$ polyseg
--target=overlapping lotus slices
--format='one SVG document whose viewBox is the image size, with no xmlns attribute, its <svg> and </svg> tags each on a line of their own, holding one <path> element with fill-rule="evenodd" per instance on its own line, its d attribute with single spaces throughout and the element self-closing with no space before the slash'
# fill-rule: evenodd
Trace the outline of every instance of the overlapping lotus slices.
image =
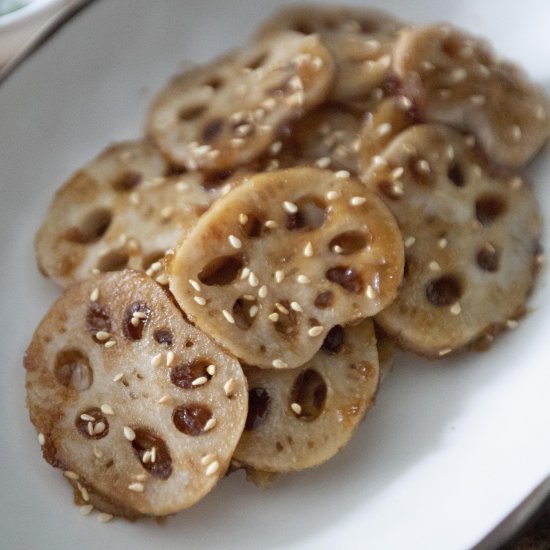
<svg viewBox="0 0 550 550">
<path fill-rule="evenodd" d="M 302 365 L 313 356 L 332 327 L 374 315 L 393 301 L 402 278 L 403 262 L 403 242 L 395 220 L 383 202 L 356 180 L 325 170 L 305 167 L 257 174 L 217 202 L 201 219 L 187 239 L 178 247 L 172 265 L 170 288 L 182 308 L 197 325 L 246 363 L 264 367 L 286 368 Z"/>
<path fill-rule="evenodd" d="M 38 431 L 44 457 L 48 463 L 63 470 L 84 501 L 106 512 L 130 517 L 171 514 L 191 505 L 208 493 L 225 471 L 243 429 L 247 413 L 247 385 L 240 365 L 204 334 L 184 321 L 181 313 L 159 285 L 141 272 L 126 270 L 97 276 L 71 286 L 53 306 L 37 328 L 25 357 L 27 399 L 31 420 Z"/>
<path fill-rule="evenodd" d="M 47 216 L 35 238 L 36 255 L 41 271 L 63 287 L 87 277 L 92 273 L 118 270 L 128 267 L 141 270 L 147 269 L 175 245 L 196 222 L 200 216 L 222 192 L 223 187 L 211 185 L 198 173 L 162 177 L 168 168 L 158 151 L 145 142 L 125 142 L 109 148 L 70 178 L 57 192 L 50 206 Z"/>
<path fill-rule="evenodd" d="M 337 77 L 329 99 L 342 101 L 364 96 L 382 83 L 388 76 L 391 63 L 391 51 L 399 29 L 403 26 L 397 19 L 383 12 L 368 9 L 314 6 L 305 5 L 285 8 L 277 13 L 262 26 L 258 34 L 259 37 L 273 36 L 288 30 L 299 32 L 306 35 L 318 34 L 335 60 Z"/>
<path fill-rule="evenodd" d="M 440 357 L 482 338 L 490 338 L 502 328 L 515 326 L 525 309 L 525 304 L 534 283 L 540 251 L 538 242 L 541 231 L 541 219 L 538 204 L 529 186 L 518 175 L 504 175 L 489 164 L 484 156 L 472 147 L 469 138 L 451 129 L 436 125 L 417 125 L 405 131 L 391 143 L 382 156 L 384 162 L 376 166 L 365 178 L 368 188 L 379 192 L 395 215 L 404 237 L 406 261 L 404 281 L 396 300 L 377 316 L 377 321 L 403 347 L 432 358 Z"/>
<path fill-rule="evenodd" d="M 530 160 L 547 140 L 550 133 L 550 106 L 542 90 L 533 85 L 517 66 L 498 59 L 486 43 L 479 39 L 447 25 L 411 28 L 403 31 L 396 45 L 393 58 L 393 69 L 416 102 L 421 105 L 429 121 L 446 123 L 474 134 L 490 158 L 500 164 L 508 166 L 521 166 Z"/>
<path fill-rule="evenodd" d="M 179 75 L 162 90 L 152 105 L 147 128 L 165 155 L 175 164 L 210 172 L 225 170 L 250 162 L 267 150 L 282 126 L 323 101 L 328 93 L 334 77 L 333 61 L 330 55 L 320 43 L 318 37 L 288 32 L 264 40 L 252 46 L 234 52 L 210 64 Z"/>
<path fill-rule="evenodd" d="M 246 468 L 268 472 L 289 472 L 319 465 L 335 455 L 349 440 L 358 424 L 374 401 L 379 381 L 379 369 L 375 335 L 372 321 L 368 319 L 355 326 L 344 327 L 335 325 L 327 335 L 321 348 L 309 362 L 299 368 L 280 370 L 243 366 L 249 385 L 249 411 L 244 431 L 233 458 Z"/>
</svg>

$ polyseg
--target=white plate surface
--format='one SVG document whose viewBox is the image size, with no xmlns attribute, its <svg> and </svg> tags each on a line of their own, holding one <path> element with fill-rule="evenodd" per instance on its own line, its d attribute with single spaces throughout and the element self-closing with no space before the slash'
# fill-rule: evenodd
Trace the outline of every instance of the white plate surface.
<svg viewBox="0 0 550 550">
<path fill-rule="evenodd" d="M 473 546 L 550 472 L 550 294 L 545 271 L 531 301 L 533 311 L 517 330 L 502 337 L 488 354 L 469 354 L 434 365 L 404 355 L 382 389 L 377 404 L 346 449 L 326 465 L 285 478 L 270 491 L 259 491 L 236 474 L 225 480 L 199 504 L 158 526 L 153 521 L 98 523 L 94 517 L 82 518 L 72 503 L 70 487 L 42 460 L 37 439 L 25 408 L 22 357 L 33 330 L 59 292 L 38 274 L 33 256 L 32 239 L 55 189 L 77 168 L 113 140 L 140 136 L 150 98 L 185 60 L 203 61 L 248 39 L 257 23 L 280 3 L 269 0 L 187 0 L 96 0 L 58 31 L 0 85 L 0 260 L 1 285 L 0 407 L 2 426 L 0 433 L 0 548 L 151 549 L 321 549 L 325 548 L 418 549 L 461 549 Z M 450 20 L 490 39 L 501 53 L 521 62 L 533 77 L 550 91 L 549 36 L 550 4 L 546 0 L 521 2 L 473 1 L 388 0 L 377 3 L 414 22 Z M 550 156 L 547 152 L 530 171 L 544 212 L 550 212 Z M 548 250 L 548 228 L 543 240 Z"/>
</svg>

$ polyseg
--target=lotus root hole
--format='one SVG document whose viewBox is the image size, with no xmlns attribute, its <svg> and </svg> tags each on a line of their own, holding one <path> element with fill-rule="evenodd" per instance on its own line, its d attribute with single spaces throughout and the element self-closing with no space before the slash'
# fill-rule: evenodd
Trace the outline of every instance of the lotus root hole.
<svg viewBox="0 0 550 550">
<path fill-rule="evenodd" d="M 213 418 L 212 411 L 206 406 L 198 404 L 191 404 L 177 407 L 173 412 L 173 422 L 176 428 L 181 432 L 189 436 L 198 436 L 206 433 L 205 427 L 209 420 Z"/>
<path fill-rule="evenodd" d="M 394 201 L 401 199 L 402 194 L 395 185 L 394 183 L 388 180 L 383 180 L 378 183 L 378 189 L 381 194 L 387 198 Z"/>
<path fill-rule="evenodd" d="M 173 335 L 171 331 L 167 329 L 159 329 L 155 331 L 154 336 L 155 341 L 160 344 L 164 344 L 170 347 L 173 345 Z"/>
<path fill-rule="evenodd" d="M 96 208 L 85 216 L 77 227 L 70 228 L 66 234 L 67 240 L 80 244 L 91 244 L 96 242 L 104 236 L 112 221 L 112 214 L 110 210 L 106 208 Z"/>
<path fill-rule="evenodd" d="M 197 106 L 192 106 L 182 109 L 178 114 L 178 116 L 181 121 L 192 121 L 198 118 L 202 114 L 206 111 L 206 105 L 195 105 Z"/>
<path fill-rule="evenodd" d="M 143 259 L 143 270 L 147 270 L 148 269 L 156 262 L 157 262 L 163 258 L 165 254 L 165 250 L 158 250 L 147 254 Z"/>
<path fill-rule="evenodd" d="M 277 313 L 278 318 L 274 324 L 275 329 L 281 334 L 289 338 L 294 338 L 298 333 L 298 325 L 300 313 L 291 308 L 289 300 L 280 300 L 278 309 L 276 306 L 271 313 Z"/>
<path fill-rule="evenodd" d="M 254 323 L 258 310 L 257 300 L 246 300 L 243 298 L 238 298 L 235 302 L 232 309 L 232 314 L 237 327 L 243 330 L 248 330 Z"/>
<path fill-rule="evenodd" d="M 80 412 L 75 421 L 75 425 L 79 433 L 86 438 L 97 440 L 102 438 L 109 434 L 109 422 L 98 407 L 93 407 Z"/>
<path fill-rule="evenodd" d="M 324 409 L 327 393 L 327 386 L 324 379 L 318 372 L 312 369 L 307 369 L 298 375 L 294 382 L 291 392 L 289 407 L 292 403 L 296 403 L 301 406 L 301 411 L 298 416 L 301 420 L 312 421 L 319 417 Z"/>
<path fill-rule="evenodd" d="M 97 267 L 101 272 L 118 271 L 124 269 L 127 265 L 129 261 L 129 255 L 125 250 L 121 249 L 112 250 L 105 254 L 100 258 L 98 262 Z"/>
<path fill-rule="evenodd" d="M 149 320 L 151 310 L 148 305 L 142 302 L 133 302 L 126 310 L 122 324 L 124 336 L 128 339 L 134 341 L 141 340 L 143 333 L 143 331 Z"/>
<path fill-rule="evenodd" d="M 248 393 L 248 412 L 245 424 L 245 430 L 250 431 L 258 428 L 264 421 L 268 413 L 270 401 L 270 397 L 266 389 L 262 388 L 251 388 Z"/>
<path fill-rule="evenodd" d="M 266 53 L 262 53 L 254 58 L 248 64 L 247 62 L 246 68 L 251 70 L 255 70 L 259 68 L 263 65 L 264 65 L 268 57 Z"/>
<path fill-rule="evenodd" d="M 334 325 L 330 330 L 325 337 L 321 349 L 325 353 L 333 355 L 341 352 L 343 348 L 345 340 L 345 335 L 343 327 L 340 325 Z"/>
<path fill-rule="evenodd" d="M 153 477 L 163 480 L 167 480 L 172 473 L 172 459 L 168 447 L 164 441 L 150 430 L 143 428 L 134 428 L 135 438 L 131 443 L 133 449 L 143 468 L 150 472 Z"/>
<path fill-rule="evenodd" d="M 216 285 L 221 286 L 227 285 L 233 282 L 244 265 L 244 261 L 242 255 L 231 255 L 218 257 L 212 260 L 202 268 L 198 275 L 199 280 L 204 284 L 208 286 L 212 286 Z"/>
<path fill-rule="evenodd" d="M 131 171 L 127 171 L 122 174 L 118 177 L 112 182 L 112 186 L 115 191 L 122 192 L 128 192 L 140 185 L 143 180 L 143 176 L 139 172 Z"/>
<path fill-rule="evenodd" d="M 216 119 L 212 120 L 205 125 L 202 131 L 202 138 L 203 142 L 208 143 L 212 142 L 222 131 L 224 127 L 224 123 L 223 119 Z"/>
<path fill-rule="evenodd" d="M 465 179 L 463 171 L 458 163 L 454 163 L 448 168 L 447 175 L 448 179 L 457 187 L 464 187 L 465 183 Z"/>
<path fill-rule="evenodd" d="M 256 238 L 261 237 L 264 233 L 265 228 L 264 221 L 263 217 L 252 213 L 248 213 L 247 216 L 247 221 L 243 226 L 243 230 L 248 237 L 252 238 Z"/>
<path fill-rule="evenodd" d="M 313 27 L 310 22 L 302 20 L 297 20 L 293 25 L 293 30 L 302 34 L 308 35 L 313 33 L 315 31 Z"/>
<path fill-rule="evenodd" d="M 208 383 L 211 377 L 206 368 L 213 362 L 203 358 L 196 358 L 190 362 L 182 363 L 175 366 L 170 370 L 170 378 L 172 383 L 177 386 L 184 389 L 193 389 L 202 387 L 205 384 L 193 384 L 194 381 L 202 379 L 204 377 Z"/>
<path fill-rule="evenodd" d="M 433 305 L 439 307 L 445 307 L 450 306 L 458 301 L 462 295 L 463 292 L 461 283 L 457 277 L 453 275 L 444 275 L 430 282 L 426 287 L 426 299 Z"/>
<path fill-rule="evenodd" d="M 316 297 L 314 301 L 314 306 L 319 309 L 325 309 L 332 306 L 334 300 L 334 296 L 333 292 L 329 290 L 319 293 Z"/>
<path fill-rule="evenodd" d="M 222 77 L 217 76 L 213 76 L 204 83 L 204 85 L 213 88 L 214 90 L 218 90 L 219 89 L 224 85 L 224 81 Z"/>
<path fill-rule="evenodd" d="M 96 342 L 104 343 L 98 340 L 94 335 L 98 332 L 103 332 L 112 333 L 112 325 L 110 313 L 102 306 L 97 302 L 92 302 L 89 306 L 87 311 L 85 323 L 88 331 L 92 336 Z"/>
<path fill-rule="evenodd" d="M 58 352 L 55 360 L 54 375 L 58 383 L 70 389 L 81 391 L 88 389 L 92 385 L 93 379 L 93 372 L 88 357 L 80 351 L 76 349 L 67 349 Z"/>
<path fill-rule="evenodd" d="M 373 19 L 363 19 L 359 21 L 359 23 L 362 33 L 369 34 L 376 33 L 379 29 L 379 24 Z"/>
<path fill-rule="evenodd" d="M 327 206 L 324 200 L 318 197 L 312 196 L 305 196 L 295 202 L 298 209 L 296 213 L 287 213 L 285 227 L 289 230 L 296 230 L 303 229 L 310 230 L 319 229 L 324 223 L 327 217 Z"/>
<path fill-rule="evenodd" d="M 506 203 L 502 197 L 498 195 L 485 195 L 477 198 L 475 205 L 475 214 L 477 219 L 483 226 L 487 226 L 494 222 L 499 217 L 503 215 L 506 211 L 507 207 Z"/>
<path fill-rule="evenodd" d="M 337 266 L 326 271 L 326 279 L 339 285 L 347 291 L 356 294 L 361 293 L 364 287 L 364 283 L 361 276 L 353 267 L 347 266 Z"/>
<path fill-rule="evenodd" d="M 347 231 L 338 235 L 331 240 L 329 244 L 329 248 L 332 252 L 337 246 L 338 253 L 341 255 L 347 255 L 355 253 L 367 247 L 372 242 L 372 237 L 369 233 L 362 231 Z"/>
<path fill-rule="evenodd" d="M 454 35 L 450 35 L 441 40 L 440 45 L 442 51 L 447 55 L 452 58 L 458 57 L 459 53 L 464 46 L 464 42 Z"/>
<path fill-rule="evenodd" d="M 477 264 L 482 270 L 489 272 L 494 272 L 498 271 L 500 262 L 500 254 L 498 250 L 492 246 L 486 246 L 479 251 L 476 258 Z"/>
</svg>

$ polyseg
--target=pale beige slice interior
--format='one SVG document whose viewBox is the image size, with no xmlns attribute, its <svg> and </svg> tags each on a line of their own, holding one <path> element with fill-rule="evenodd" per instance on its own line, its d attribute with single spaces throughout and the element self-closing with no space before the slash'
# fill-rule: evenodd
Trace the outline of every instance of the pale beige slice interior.
<svg viewBox="0 0 550 550">
<path fill-rule="evenodd" d="M 127 267 L 140 270 L 146 270 L 175 245 L 196 222 L 200 216 L 222 192 L 224 187 L 211 185 L 198 173 L 162 177 L 167 165 L 157 157 L 160 153 L 144 151 L 146 144 L 126 144 L 108 150 L 75 174 L 56 192 L 45 219 L 36 235 L 35 248 L 38 263 L 42 272 L 63 288 L 96 272 L 116 271 Z"/>
<path fill-rule="evenodd" d="M 530 187 L 517 175 L 504 175 L 495 171 L 481 154 L 472 148 L 468 138 L 446 127 L 434 125 L 419 125 L 408 129 L 392 142 L 383 155 L 385 163 L 376 167 L 365 179 L 368 189 L 379 192 L 397 218 L 404 239 L 406 260 L 404 281 L 396 300 L 377 316 L 377 321 L 401 346 L 426 356 L 436 358 L 461 348 L 485 335 L 491 336 L 503 328 L 516 326 L 518 317 L 524 314 L 527 299 L 533 286 L 540 249 L 541 219 L 539 207 Z"/>
<path fill-rule="evenodd" d="M 285 31 L 290 30 L 309 35 L 314 33 L 319 35 L 323 43 L 335 59 L 337 75 L 330 99 L 337 100 L 347 100 L 363 96 L 382 84 L 388 76 L 391 63 L 391 51 L 399 29 L 404 25 L 392 16 L 383 12 L 371 9 L 352 8 L 312 5 L 299 5 L 282 9 L 264 23 L 257 36 L 261 37 L 272 36 Z"/>
<path fill-rule="evenodd" d="M 319 465 L 335 455 L 348 441 L 367 410 L 373 404 L 379 380 L 378 355 L 372 321 L 366 320 L 356 326 L 343 328 L 337 324 L 329 333 L 317 354 L 306 364 L 296 369 L 276 370 L 243 366 L 249 385 L 249 410 L 244 432 L 233 457 L 246 467 L 268 472 L 289 472 Z"/>
<path fill-rule="evenodd" d="M 428 120 L 450 124 L 462 130 L 473 132 L 490 158 L 500 164 L 510 166 L 521 166 L 528 162 L 538 151 L 550 135 L 550 105 L 542 90 L 534 85 L 517 66 L 498 58 L 484 41 L 448 25 L 439 25 L 406 29 L 395 46 L 393 61 L 393 71 L 404 81 L 404 85 L 422 107 Z"/>
<path fill-rule="evenodd" d="M 181 313 L 162 288 L 143 273 L 126 270 L 122 272 L 101 275 L 71 286 L 52 307 L 36 330 L 25 356 L 27 402 L 32 422 L 44 439 L 42 449 L 45 460 L 55 467 L 61 468 L 88 501 L 108 512 L 128 516 L 171 514 L 190 506 L 209 492 L 226 470 L 243 428 L 247 412 L 247 385 L 239 363 L 200 331 L 184 321 Z"/>
<path fill-rule="evenodd" d="M 296 118 L 325 99 L 334 78 L 332 59 L 317 37 L 288 32 L 231 53 L 207 65 L 182 74 L 173 79 L 158 95 L 150 111 L 148 129 L 165 155 L 173 162 L 193 170 L 214 171 L 230 169 L 254 160 L 264 152 L 274 140 L 281 126 Z"/>
<path fill-rule="evenodd" d="M 296 168 L 255 175 L 216 203 L 201 219 L 189 236 L 177 249 L 170 278 L 170 288 L 182 308 L 197 325 L 245 362 L 262 367 L 286 368 L 302 365 L 316 353 L 328 331 L 336 324 L 346 324 L 376 314 L 394 299 L 402 277 L 403 261 L 403 242 L 395 220 L 381 199 L 354 179 L 316 168 Z"/>
</svg>

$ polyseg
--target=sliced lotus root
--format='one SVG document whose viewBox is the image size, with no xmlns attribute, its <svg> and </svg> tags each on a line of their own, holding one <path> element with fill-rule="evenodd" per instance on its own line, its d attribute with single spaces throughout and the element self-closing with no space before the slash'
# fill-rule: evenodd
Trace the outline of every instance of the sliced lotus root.
<svg viewBox="0 0 550 550">
<path fill-rule="evenodd" d="M 296 369 L 277 370 L 243 366 L 249 385 L 249 411 L 244 431 L 233 458 L 246 467 L 268 472 L 287 472 L 311 467 L 321 464 L 337 453 L 347 442 L 368 408 L 373 404 L 379 381 L 378 355 L 372 321 L 367 319 L 355 327 L 334 326 L 325 338 L 320 350 L 308 363 Z"/>
<path fill-rule="evenodd" d="M 307 167 L 257 174 L 218 201 L 202 218 L 189 236 L 176 251 L 170 278 L 170 288 L 182 308 L 197 325 L 246 362 L 257 366 L 282 368 L 300 366 L 312 357 L 333 325 L 343 324 L 376 314 L 393 300 L 402 277 L 403 261 L 402 239 L 394 219 L 382 201 L 354 179 L 325 170 Z"/>
<path fill-rule="evenodd" d="M 547 139 L 550 133 L 550 105 L 542 90 L 534 86 L 517 66 L 498 59 L 486 43 L 453 27 L 441 25 L 415 28 L 404 31 L 396 45 L 393 61 L 393 68 L 417 103 L 422 106 L 428 120 L 450 124 L 460 129 L 475 134 L 488 155 L 497 163 L 509 166 L 521 166 L 531 159 Z"/>
<path fill-rule="evenodd" d="M 109 179 L 102 179 L 100 175 L 91 178 L 89 171 L 85 168 L 74 175 L 56 194 L 50 206 L 46 219 L 36 235 L 35 246 L 38 263 L 42 272 L 64 287 L 93 273 L 119 270 L 127 267 L 144 270 L 156 265 L 157 260 L 176 244 L 196 222 L 200 216 L 225 189 L 216 182 L 211 186 L 206 185 L 204 177 L 197 173 L 190 173 L 177 176 L 160 177 L 144 181 L 130 192 L 116 188 Z M 92 163 L 103 164 L 102 157 Z"/>
<path fill-rule="evenodd" d="M 272 36 L 288 30 L 308 35 L 316 33 L 332 55 L 336 63 L 337 78 L 329 99 L 346 100 L 363 96 L 382 84 L 389 74 L 392 47 L 402 23 L 388 14 L 370 9 L 313 6 L 294 6 L 282 9 L 263 25 L 258 34 L 259 37 Z"/>
<path fill-rule="evenodd" d="M 239 363 L 198 330 L 184 321 L 181 313 L 159 285 L 142 273 L 126 270 L 122 272 L 101 275 L 71 286 L 52 307 L 38 327 L 25 356 L 27 400 L 31 419 L 39 433 L 44 457 L 48 463 L 63 470 L 66 477 L 73 481 L 84 500 L 108 512 L 130 516 L 171 514 L 191 505 L 208 493 L 225 471 L 243 429 L 247 412 L 247 385 Z"/>
<path fill-rule="evenodd" d="M 165 155 L 173 162 L 193 170 L 214 171 L 229 169 L 252 161 L 265 151 L 273 141 L 280 127 L 323 101 L 333 80 L 333 60 L 316 36 L 305 37 L 297 33 L 284 33 L 228 55 L 208 65 L 177 76 L 158 96 L 149 115 L 148 129 Z"/>
<path fill-rule="evenodd" d="M 486 334 L 493 335 L 499 327 L 515 326 L 517 316 L 522 313 L 534 282 L 539 251 L 538 241 L 541 231 L 541 219 L 538 205 L 530 187 L 517 176 L 503 175 L 490 166 L 480 152 L 470 147 L 468 138 L 446 127 L 434 125 L 417 125 L 407 130 L 394 140 L 383 154 L 385 163 L 376 167 L 366 178 L 367 187 L 379 191 L 396 217 L 404 237 L 406 261 L 404 281 L 396 300 L 377 316 L 377 322 L 403 347 L 430 357 L 439 357 L 461 348 Z"/>
</svg>

